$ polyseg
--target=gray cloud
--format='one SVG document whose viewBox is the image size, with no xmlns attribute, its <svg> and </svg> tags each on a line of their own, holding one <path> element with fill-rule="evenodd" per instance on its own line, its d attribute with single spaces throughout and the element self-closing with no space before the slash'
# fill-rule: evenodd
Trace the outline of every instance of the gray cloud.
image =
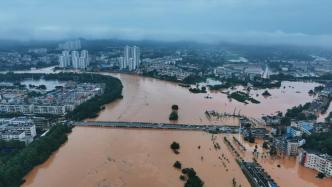
<svg viewBox="0 0 332 187">
<path fill-rule="evenodd" d="M 59 0 L 55 1 L 35 0 L 0 0 L 0 39 L 18 39 L 22 40 L 35 39 L 60 39 L 76 37 L 99 38 L 142 39 L 175 40 L 191 40 L 207 42 L 227 41 L 244 43 L 312 45 L 325 46 L 332 46 L 332 26 L 331 22 L 332 12 L 332 1 L 328 0 L 212 0 L 96 0 Z"/>
</svg>

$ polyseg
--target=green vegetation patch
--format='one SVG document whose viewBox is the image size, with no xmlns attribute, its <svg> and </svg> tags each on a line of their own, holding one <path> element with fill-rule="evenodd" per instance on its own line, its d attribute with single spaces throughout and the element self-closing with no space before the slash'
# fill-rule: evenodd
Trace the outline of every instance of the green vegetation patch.
<svg viewBox="0 0 332 187">
<path fill-rule="evenodd" d="M 237 92 L 234 92 L 228 95 L 228 98 L 231 98 L 243 103 L 248 104 L 247 100 L 248 101 L 249 101 L 255 104 L 257 104 L 261 102 L 249 96 L 247 93 L 239 91 L 235 91 Z"/>
<path fill-rule="evenodd" d="M 330 128 L 328 132 L 322 133 L 314 133 L 310 136 L 307 136 L 306 139 L 306 143 L 304 146 L 305 150 L 306 149 L 317 151 L 322 153 L 326 153 L 330 155 L 332 155 L 332 128 Z"/>
</svg>

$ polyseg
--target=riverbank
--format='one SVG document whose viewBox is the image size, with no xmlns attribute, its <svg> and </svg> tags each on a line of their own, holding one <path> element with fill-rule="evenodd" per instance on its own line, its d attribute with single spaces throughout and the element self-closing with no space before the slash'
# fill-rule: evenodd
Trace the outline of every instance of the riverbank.
<svg viewBox="0 0 332 187">
<path fill-rule="evenodd" d="M 23 177 L 28 173 L 36 166 L 43 163 L 63 144 L 67 141 L 67 136 L 71 131 L 71 127 L 66 125 L 58 125 L 51 128 L 49 132 L 44 136 L 38 139 L 13 155 L 10 156 L 5 162 L 1 163 L 0 170 L 0 186 L 9 186 L 13 187 L 20 186 L 24 182 Z"/>
</svg>

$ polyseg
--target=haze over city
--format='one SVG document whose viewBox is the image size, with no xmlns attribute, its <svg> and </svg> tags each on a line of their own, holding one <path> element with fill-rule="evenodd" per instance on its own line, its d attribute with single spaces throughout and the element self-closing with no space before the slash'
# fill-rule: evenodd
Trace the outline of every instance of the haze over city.
<svg viewBox="0 0 332 187">
<path fill-rule="evenodd" d="M 313 0 L 281 0 L 277 1 L 269 0 L 173 0 L 166 1 L 162 0 L 121 0 L 111 1 L 101 0 L 91 1 L 87 0 L 71 1 L 60 0 L 56 1 L 32 0 L 5 0 L 0 2 L 0 39 L 29 40 L 47 40 L 64 39 L 81 37 L 89 39 L 125 39 L 140 40 L 144 39 L 168 41 L 190 40 L 202 42 L 230 42 L 256 44 L 281 44 L 327 46 L 332 47 L 332 26 L 329 18 L 332 17 L 332 2 L 328 0 L 317 1 Z"/>
</svg>

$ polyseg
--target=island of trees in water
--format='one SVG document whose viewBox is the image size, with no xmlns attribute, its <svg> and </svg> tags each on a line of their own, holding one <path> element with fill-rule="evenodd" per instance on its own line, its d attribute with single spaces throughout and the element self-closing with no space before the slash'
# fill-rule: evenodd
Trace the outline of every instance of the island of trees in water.
<svg viewBox="0 0 332 187">
<path fill-rule="evenodd" d="M 172 105 L 172 110 L 169 116 L 169 120 L 174 121 L 178 120 L 178 109 L 179 109 L 178 105 Z"/>
<path fill-rule="evenodd" d="M 239 91 L 235 91 L 237 92 L 234 92 L 228 95 L 228 98 L 231 98 L 243 103 L 248 104 L 247 100 L 248 101 L 249 101 L 255 104 L 257 104 L 261 102 L 253 98 L 248 94 L 244 92 Z"/>
</svg>

